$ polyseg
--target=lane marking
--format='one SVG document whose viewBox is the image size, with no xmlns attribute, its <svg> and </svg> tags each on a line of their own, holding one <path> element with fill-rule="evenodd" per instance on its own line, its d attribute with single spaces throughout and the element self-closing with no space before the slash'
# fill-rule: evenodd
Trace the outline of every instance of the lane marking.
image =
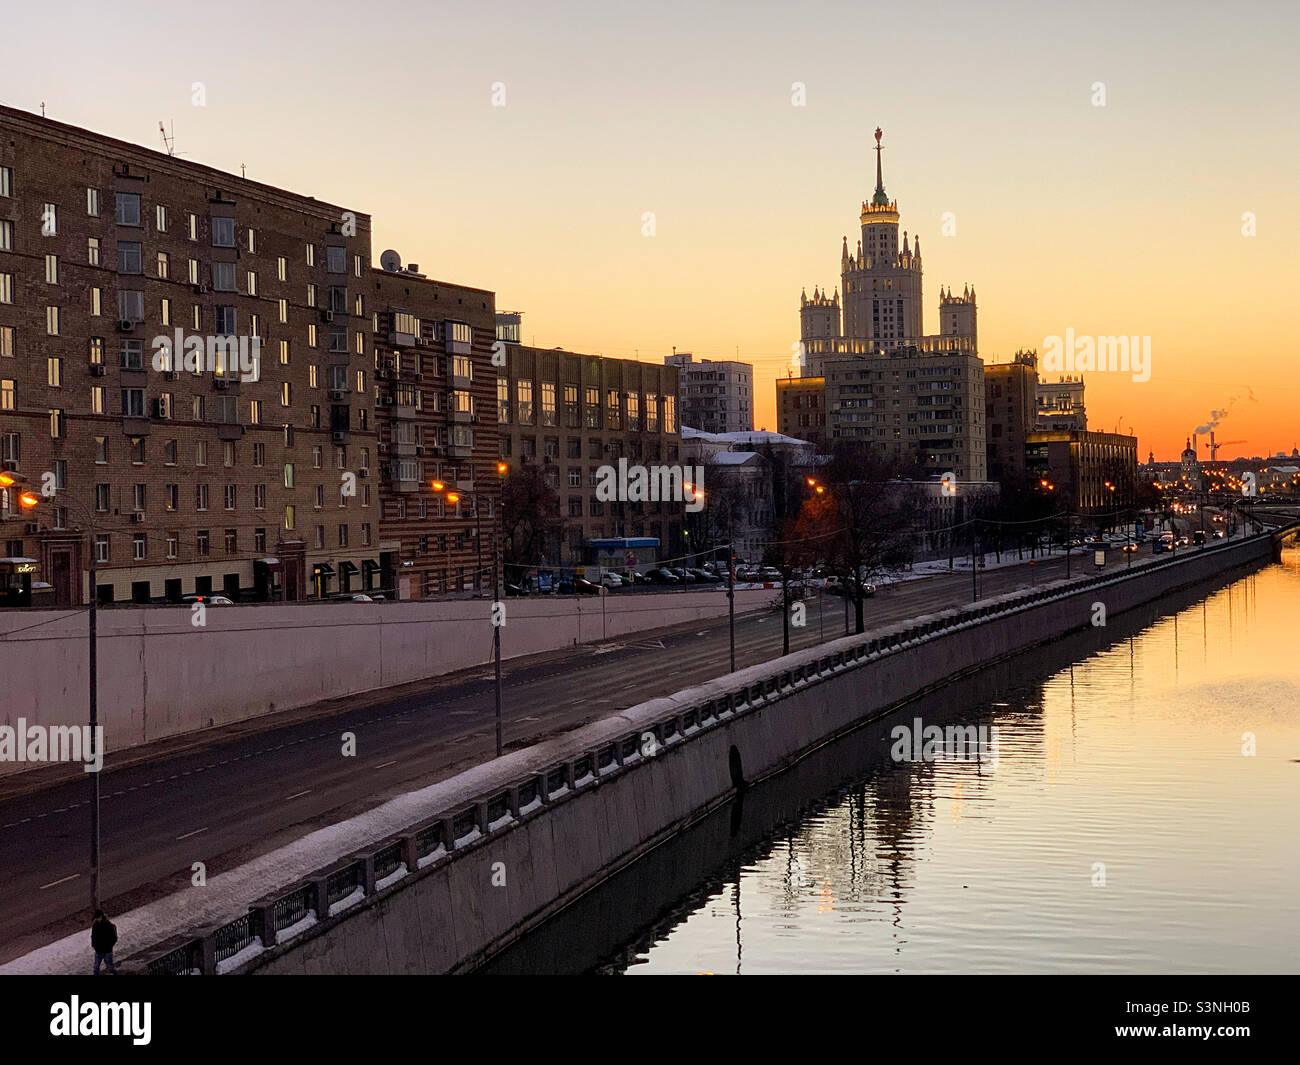
<svg viewBox="0 0 1300 1065">
<path fill-rule="evenodd" d="M 209 830 L 205 827 L 185 834 L 180 836 L 176 837 L 176 841 L 180 841 Z"/>
<path fill-rule="evenodd" d="M 374 767 L 377 771 L 379 769 L 385 768 L 392 765 L 397 764 L 398 759 L 394 759 L 387 762 L 381 764 Z"/>
<path fill-rule="evenodd" d="M 73 874 L 71 875 L 41 886 L 39 890 L 44 890 L 71 880 L 78 878 L 81 874 Z"/>
<path fill-rule="evenodd" d="M 306 789 L 292 795 L 288 796 L 284 801 L 289 801 L 298 797 L 300 797 L 310 793 L 313 789 Z"/>
</svg>

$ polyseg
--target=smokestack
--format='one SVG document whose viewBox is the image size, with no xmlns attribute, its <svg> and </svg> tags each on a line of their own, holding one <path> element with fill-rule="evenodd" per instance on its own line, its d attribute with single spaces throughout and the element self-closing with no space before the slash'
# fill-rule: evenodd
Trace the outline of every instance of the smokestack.
<svg viewBox="0 0 1300 1065">
<path fill-rule="evenodd" d="M 1192 448 L 1193 452 L 1198 454 L 1197 433 L 1194 432 L 1192 435 Z"/>
</svg>

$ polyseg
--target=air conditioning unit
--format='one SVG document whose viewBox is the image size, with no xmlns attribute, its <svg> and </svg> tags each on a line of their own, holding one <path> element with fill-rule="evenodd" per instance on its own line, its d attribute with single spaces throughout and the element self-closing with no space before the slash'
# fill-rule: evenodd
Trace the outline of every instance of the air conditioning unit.
<svg viewBox="0 0 1300 1065">
<path fill-rule="evenodd" d="M 157 419 L 165 419 L 169 417 L 169 413 L 167 403 L 163 398 L 155 398 L 153 401 L 153 417 Z"/>
<path fill-rule="evenodd" d="M 338 389 L 330 389 L 328 394 L 331 400 L 343 400 L 347 394 L 346 390 Z"/>
<path fill-rule="evenodd" d="M 381 454 L 386 454 L 389 450 L 389 444 L 380 442 L 378 445 L 378 452 Z"/>
<path fill-rule="evenodd" d="M 320 315 L 322 322 L 327 323 L 332 323 L 334 319 L 334 312 L 330 310 L 321 310 Z"/>
<path fill-rule="evenodd" d="M 37 523 L 31 522 L 33 523 L 26 523 L 25 528 L 25 533 L 28 535 L 32 535 L 38 533 L 39 527 Z"/>
<path fill-rule="evenodd" d="M 145 513 L 137 511 L 130 514 L 130 521 L 135 524 L 142 524 L 145 520 Z"/>
<path fill-rule="evenodd" d="M 91 364 L 90 371 L 93 376 L 102 377 L 106 375 L 107 370 L 105 365 L 101 363 L 102 364 Z"/>
<path fill-rule="evenodd" d="M 332 433 L 332 440 L 337 443 L 343 442 L 346 440 L 347 432 L 340 430 L 334 430 Z"/>
<path fill-rule="evenodd" d="M 436 444 L 430 446 L 430 450 L 433 455 L 440 455 L 444 454 L 444 445 Z"/>
<path fill-rule="evenodd" d="M 175 380 L 178 376 L 178 372 L 174 370 L 167 370 L 163 372 L 164 379 Z"/>
<path fill-rule="evenodd" d="M 219 390 L 225 390 L 228 388 L 229 382 L 225 377 L 216 377 L 214 380 L 214 387 Z"/>
<path fill-rule="evenodd" d="M 369 469 L 366 467 L 362 467 L 358 469 L 358 478 L 365 479 L 369 477 Z"/>
<path fill-rule="evenodd" d="M 134 331 L 134 322 L 128 319 L 120 319 L 117 326 L 119 332 L 127 333 Z"/>
</svg>

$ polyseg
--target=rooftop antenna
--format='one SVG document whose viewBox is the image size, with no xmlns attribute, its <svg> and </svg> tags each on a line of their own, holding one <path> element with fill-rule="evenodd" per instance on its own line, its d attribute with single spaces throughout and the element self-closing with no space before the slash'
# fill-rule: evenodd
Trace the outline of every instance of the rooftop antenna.
<svg viewBox="0 0 1300 1065">
<path fill-rule="evenodd" d="M 169 135 L 163 122 L 160 120 L 159 128 L 166 151 L 169 156 L 174 156 L 174 121 L 173 124 L 173 133 Z"/>
<path fill-rule="evenodd" d="M 45 115 L 45 108 L 46 106 L 44 102 L 41 103 L 42 116 L 44 119 Z"/>
<path fill-rule="evenodd" d="M 246 165 L 241 163 L 241 177 L 246 177 Z"/>
</svg>

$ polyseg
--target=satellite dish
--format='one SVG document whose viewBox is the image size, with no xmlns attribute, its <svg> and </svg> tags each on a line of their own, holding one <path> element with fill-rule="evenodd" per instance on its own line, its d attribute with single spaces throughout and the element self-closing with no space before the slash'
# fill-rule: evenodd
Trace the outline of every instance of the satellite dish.
<svg viewBox="0 0 1300 1065">
<path fill-rule="evenodd" d="M 381 267 L 388 272 L 397 272 L 401 270 L 401 259 L 399 254 L 394 250 L 390 249 L 385 251 L 381 254 L 380 261 Z"/>
</svg>

